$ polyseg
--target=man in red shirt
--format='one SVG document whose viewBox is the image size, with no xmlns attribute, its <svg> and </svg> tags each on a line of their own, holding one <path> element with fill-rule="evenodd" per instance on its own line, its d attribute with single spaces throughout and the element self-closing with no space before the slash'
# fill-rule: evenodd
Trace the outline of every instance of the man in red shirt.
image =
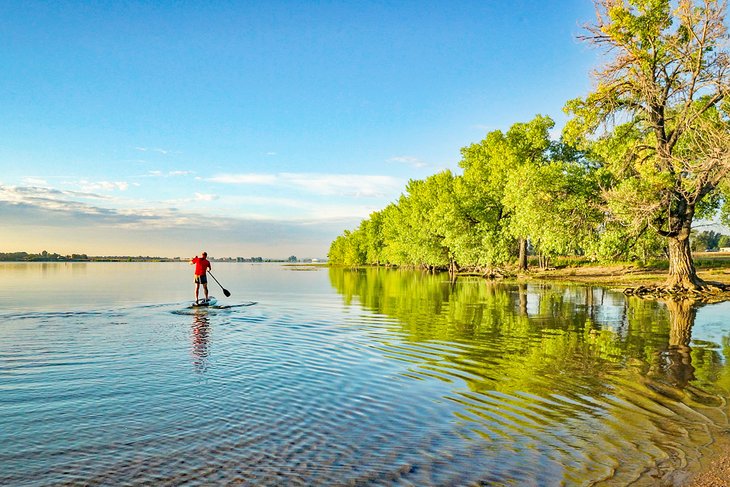
<svg viewBox="0 0 730 487">
<path fill-rule="evenodd" d="M 205 296 L 205 301 L 208 301 L 209 297 L 207 283 L 207 270 L 211 269 L 211 265 L 207 258 L 207 252 L 202 252 L 202 257 L 195 256 L 190 262 L 191 265 L 195 264 L 195 275 L 194 279 L 195 285 L 195 301 L 197 304 L 199 297 L 199 288 L 202 283 Z"/>
</svg>

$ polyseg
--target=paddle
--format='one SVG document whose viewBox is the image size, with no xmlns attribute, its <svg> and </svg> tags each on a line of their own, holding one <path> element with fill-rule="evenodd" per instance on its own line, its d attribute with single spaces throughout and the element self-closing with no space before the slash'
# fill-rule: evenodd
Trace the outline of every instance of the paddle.
<svg viewBox="0 0 730 487">
<path fill-rule="evenodd" d="M 208 269 L 208 273 L 215 281 L 221 288 L 223 292 L 226 297 L 230 297 L 231 293 L 222 286 L 209 270 Z"/>
</svg>

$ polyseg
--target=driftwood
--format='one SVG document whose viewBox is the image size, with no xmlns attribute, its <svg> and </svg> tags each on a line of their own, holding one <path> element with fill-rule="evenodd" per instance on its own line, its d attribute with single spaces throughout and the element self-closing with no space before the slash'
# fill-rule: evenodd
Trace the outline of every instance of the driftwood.
<svg viewBox="0 0 730 487">
<path fill-rule="evenodd" d="M 503 279 L 515 277 L 515 273 L 499 268 L 465 268 L 458 271 L 455 275 L 455 277 L 479 277 L 490 280 Z"/>
</svg>

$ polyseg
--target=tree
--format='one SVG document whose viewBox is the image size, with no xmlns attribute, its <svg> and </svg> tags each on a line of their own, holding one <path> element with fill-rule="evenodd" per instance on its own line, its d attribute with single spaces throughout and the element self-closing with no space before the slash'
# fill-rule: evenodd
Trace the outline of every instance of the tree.
<svg viewBox="0 0 730 487">
<path fill-rule="evenodd" d="M 401 216 L 406 223 L 407 239 L 406 249 L 411 258 L 412 263 L 426 268 L 447 267 L 455 260 L 447 241 L 447 236 L 452 230 L 445 218 L 449 212 L 447 208 L 453 203 L 452 183 L 453 177 L 450 171 L 443 171 L 423 180 L 410 180 L 407 186 L 407 194 L 401 196 L 398 205 L 402 210 Z"/>
<path fill-rule="evenodd" d="M 719 243 L 721 235 L 720 233 L 710 230 L 711 231 L 706 231 L 693 235 L 692 245 L 691 246 L 693 251 L 702 252 L 709 250 L 717 250 L 719 247 Z"/>
<path fill-rule="evenodd" d="M 491 247 L 495 239 L 508 246 L 511 238 L 517 238 L 519 251 L 518 265 L 521 270 L 527 270 L 527 235 L 508 231 L 510 212 L 505 206 L 506 188 L 511 175 L 522 166 L 528 166 L 528 171 L 548 162 L 548 150 L 552 147 L 548 131 L 554 127 L 554 121 L 549 117 L 538 115 L 528 123 L 516 123 L 505 133 L 499 130 L 492 131 L 479 143 L 463 148 L 461 166 L 464 170 L 463 179 L 468 191 L 463 192 L 464 205 L 467 213 L 475 223 L 475 228 L 483 230 L 483 242 Z"/>
<path fill-rule="evenodd" d="M 719 200 L 719 186 L 730 172 L 730 135 L 726 97 L 730 88 L 730 62 L 726 45 L 725 2 L 717 0 L 680 0 L 674 9 L 670 0 L 595 0 L 597 21 L 582 39 L 606 50 L 610 58 L 596 74 L 597 86 L 586 98 L 569 101 L 565 109 L 575 117 L 565 127 L 565 137 L 586 142 L 593 136 L 597 137 L 596 150 L 603 156 L 605 168 L 613 174 L 615 183 L 603 192 L 612 214 L 636 228 L 650 227 L 667 240 L 669 253 L 669 273 L 666 286 L 687 289 L 702 288 L 705 283 L 697 276 L 690 249 L 689 239 L 694 218 L 709 215 L 716 210 Z"/>
<path fill-rule="evenodd" d="M 730 236 L 726 235 L 721 235 L 718 241 L 718 247 L 721 248 L 725 248 L 730 247 Z"/>
<path fill-rule="evenodd" d="M 548 257 L 573 253 L 583 253 L 586 243 L 596 238 L 597 230 L 603 217 L 594 201 L 597 192 L 596 183 L 589 169 L 575 162 L 557 160 L 538 167 L 521 166 L 511 174 L 506 189 L 505 206 L 511 212 L 510 227 L 515 234 L 525 236 L 542 256 Z"/>
</svg>

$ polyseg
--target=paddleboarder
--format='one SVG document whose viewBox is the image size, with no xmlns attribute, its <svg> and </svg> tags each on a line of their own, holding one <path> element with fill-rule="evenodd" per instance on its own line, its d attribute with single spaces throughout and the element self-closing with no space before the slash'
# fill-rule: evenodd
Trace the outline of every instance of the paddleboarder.
<svg viewBox="0 0 730 487">
<path fill-rule="evenodd" d="M 209 298 L 207 283 L 207 271 L 211 269 L 211 265 L 207 258 L 207 252 L 203 251 L 200 257 L 196 256 L 190 260 L 190 264 L 195 266 L 195 273 L 194 277 L 195 287 L 195 303 L 198 303 L 200 286 L 202 283 L 206 302 Z"/>
</svg>

